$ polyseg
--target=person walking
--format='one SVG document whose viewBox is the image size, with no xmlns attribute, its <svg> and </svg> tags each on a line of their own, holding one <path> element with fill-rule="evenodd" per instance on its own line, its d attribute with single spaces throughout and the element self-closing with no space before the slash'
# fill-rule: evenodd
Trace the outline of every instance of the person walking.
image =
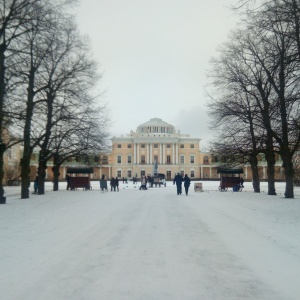
<svg viewBox="0 0 300 300">
<path fill-rule="evenodd" d="M 34 181 L 34 194 L 38 194 L 38 177 L 37 175 Z"/>
<path fill-rule="evenodd" d="M 145 176 L 143 174 L 141 177 L 141 185 L 139 189 L 140 190 L 147 190 L 147 181 Z"/>
<path fill-rule="evenodd" d="M 244 179 L 242 177 L 240 180 L 240 185 L 243 189 L 244 188 L 244 184 L 243 186 L 244 182 Z"/>
<path fill-rule="evenodd" d="M 185 176 L 183 180 L 184 182 L 184 186 L 186 195 L 188 195 L 188 192 L 191 180 L 190 179 L 187 175 L 186 173 Z"/>
<path fill-rule="evenodd" d="M 181 173 L 177 173 L 177 174 L 174 179 L 173 184 L 173 186 L 176 182 L 177 191 L 177 195 L 181 195 L 182 193 L 182 183 L 183 179 L 181 175 L 179 174 Z"/>
<path fill-rule="evenodd" d="M 115 185 L 118 192 L 119 190 L 119 180 L 117 176 L 115 179 Z"/>
<path fill-rule="evenodd" d="M 100 188 L 102 193 L 104 193 L 106 190 L 106 192 L 108 191 L 107 188 L 107 180 L 105 180 L 105 175 L 102 175 L 102 177 L 100 181 Z"/>
<path fill-rule="evenodd" d="M 113 190 L 116 191 L 116 184 L 115 179 L 113 176 L 110 181 L 111 189 L 112 192 Z"/>
<path fill-rule="evenodd" d="M 69 190 L 70 186 L 70 176 L 67 174 L 65 178 L 67 182 L 67 186 L 66 189 Z"/>
</svg>

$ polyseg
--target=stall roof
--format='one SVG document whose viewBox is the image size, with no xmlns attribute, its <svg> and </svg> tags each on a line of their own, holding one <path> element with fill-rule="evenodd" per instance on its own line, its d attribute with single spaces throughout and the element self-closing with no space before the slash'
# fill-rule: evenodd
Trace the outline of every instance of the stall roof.
<svg viewBox="0 0 300 300">
<path fill-rule="evenodd" d="M 91 167 L 70 167 L 68 168 L 67 169 L 67 174 L 89 174 L 93 173 L 93 168 Z"/>
<path fill-rule="evenodd" d="M 244 173 L 243 168 L 218 168 L 217 173 L 220 174 L 240 174 Z"/>
</svg>

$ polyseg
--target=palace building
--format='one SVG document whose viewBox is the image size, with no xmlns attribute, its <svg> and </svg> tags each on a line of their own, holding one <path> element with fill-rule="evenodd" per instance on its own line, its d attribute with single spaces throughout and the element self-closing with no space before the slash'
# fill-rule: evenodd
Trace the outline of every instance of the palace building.
<svg viewBox="0 0 300 300">
<path fill-rule="evenodd" d="M 140 178 L 143 175 L 152 174 L 153 167 L 155 160 L 158 164 L 158 173 L 164 173 L 168 180 L 174 178 L 175 174 L 179 172 L 185 174 L 192 178 L 208 177 L 212 176 L 209 164 L 209 156 L 200 152 L 200 139 L 191 137 L 187 134 L 181 134 L 180 131 L 176 131 L 173 125 L 169 124 L 158 118 L 152 118 L 149 121 L 138 126 L 136 130 L 125 136 L 115 137 L 112 140 L 112 153 L 110 154 L 109 165 L 110 165 L 108 177 L 115 176 L 120 178 L 125 177 L 129 178 L 136 177 Z"/>
</svg>

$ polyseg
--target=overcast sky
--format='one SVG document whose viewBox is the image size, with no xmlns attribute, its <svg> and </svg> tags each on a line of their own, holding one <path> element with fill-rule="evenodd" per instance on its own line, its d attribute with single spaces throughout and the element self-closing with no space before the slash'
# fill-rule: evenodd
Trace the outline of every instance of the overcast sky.
<svg viewBox="0 0 300 300">
<path fill-rule="evenodd" d="M 112 135 L 118 136 L 122 134 L 127 134 L 141 124 L 152 118 L 157 117 L 171 124 L 180 132 L 202 139 L 202 144 L 207 144 L 211 134 L 208 130 L 208 118 L 205 105 L 208 100 L 205 95 L 204 88 L 207 81 L 206 77 L 210 58 L 215 55 L 219 45 L 226 40 L 230 30 L 236 27 L 237 18 L 228 7 L 233 4 L 238 0 L 100 0 L 82 0 L 76 10 L 78 27 L 81 33 L 89 35 L 94 57 L 99 65 L 99 71 L 104 74 L 98 89 L 105 92 L 103 99 L 109 103 L 113 124 L 110 131 Z"/>
</svg>

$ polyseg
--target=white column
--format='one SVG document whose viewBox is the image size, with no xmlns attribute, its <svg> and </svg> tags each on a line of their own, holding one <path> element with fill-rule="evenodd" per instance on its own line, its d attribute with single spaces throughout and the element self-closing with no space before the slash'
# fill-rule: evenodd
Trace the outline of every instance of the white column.
<svg viewBox="0 0 300 300">
<path fill-rule="evenodd" d="M 149 164 L 149 143 L 145 144 L 147 145 L 146 150 L 146 163 Z"/>
<path fill-rule="evenodd" d="M 152 164 L 153 163 L 152 158 L 152 151 L 153 145 L 154 144 L 150 143 L 150 164 Z"/>
<path fill-rule="evenodd" d="M 245 170 L 245 179 L 248 179 L 248 167 L 246 165 Z"/>
<path fill-rule="evenodd" d="M 139 152 L 140 148 L 140 144 L 137 144 L 137 164 L 141 163 L 140 162 L 140 150 Z"/>
<path fill-rule="evenodd" d="M 178 160 L 179 162 L 178 157 L 179 153 L 178 152 L 178 142 L 176 145 L 176 156 L 175 154 L 176 158 L 176 164 L 178 164 Z"/>
<path fill-rule="evenodd" d="M 136 149 L 137 151 L 136 147 L 136 143 L 134 143 L 134 148 L 133 161 L 135 165 L 136 163 Z"/>
<path fill-rule="evenodd" d="M 164 144 L 160 143 L 160 157 L 159 161 L 161 165 L 162 163 L 162 156 L 163 158 L 162 154 L 163 150 L 162 152 L 163 148 L 162 150 L 163 145 Z"/>
<path fill-rule="evenodd" d="M 166 144 L 162 144 L 163 150 L 163 157 L 162 164 L 165 164 L 166 156 Z"/>
<path fill-rule="evenodd" d="M 175 164 L 175 146 L 176 145 L 172 144 L 172 164 Z"/>
</svg>

